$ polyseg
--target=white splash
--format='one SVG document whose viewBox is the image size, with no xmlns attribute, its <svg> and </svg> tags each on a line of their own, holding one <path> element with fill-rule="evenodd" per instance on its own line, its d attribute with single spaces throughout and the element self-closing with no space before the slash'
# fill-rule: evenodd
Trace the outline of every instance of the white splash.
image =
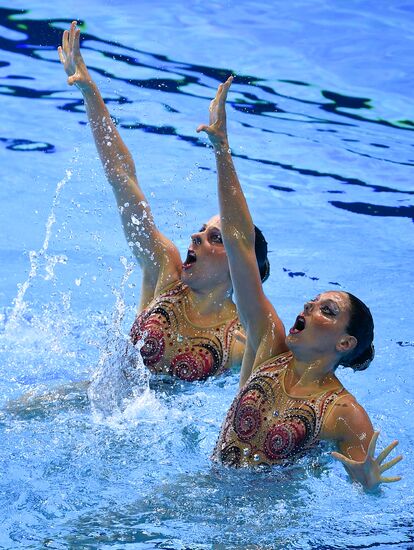
<svg viewBox="0 0 414 550">
<path fill-rule="evenodd" d="M 58 182 L 55 192 L 50 212 L 45 227 L 45 235 L 43 243 L 41 247 L 38 251 L 29 251 L 30 268 L 28 276 L 25 282 L 18 285 L 18 291 L 13 303 L 13 307 L 5 328 L 6 332 L 13 332 L 21 319 L 27 308 L 27 304 L 24 300 L 25 295 L 33 280 L 37 276 L 43 262 L 45 274 L 42 276 L 46 280 L 50 280 L 54 278 L 54 267 L 59 263 L 66 263 L 67 257 L 63 255 L 49 255 L 47 254 L 53 226 L 56 221 L 56 210 L 62 190 L 66 184 L 72 178 L 72 171 L 67 168 L 65 177 Z"/>
</svg>

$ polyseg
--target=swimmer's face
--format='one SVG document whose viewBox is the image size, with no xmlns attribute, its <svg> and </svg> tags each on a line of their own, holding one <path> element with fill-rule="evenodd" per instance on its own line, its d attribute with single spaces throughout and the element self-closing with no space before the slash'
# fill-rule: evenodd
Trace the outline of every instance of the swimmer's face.
<svg viewBox="0 0 414 550">
<path fill-rule="evenodd" d="M 221 232 L 221 224 L 219 216 L 217 214 L 201 226 L 198 231 L 194 232 L 191 236 L 191 243 L 188 249 L 187 256 L 182 265 L 182 280 L 192 286 L 199 283 L 214 286 L 223 282 L 230 283 L 230 275 L 227 257 L 223 243 Z"/>
<path fill-rule="evenodd" d="M 287 346 L 295 352 L 308 359 L 314 356 L 324 356 L 330 354 L 337 354 L 348 353 L 356 344 L 356 338 L 347 334 L 347 327 L 349 322 L 351 305 L 347 293 L 338 291 L 328 291 L 319 295 L 305 303 L 303 312 L 298 315 L 286 339 Z"/>
</svg>

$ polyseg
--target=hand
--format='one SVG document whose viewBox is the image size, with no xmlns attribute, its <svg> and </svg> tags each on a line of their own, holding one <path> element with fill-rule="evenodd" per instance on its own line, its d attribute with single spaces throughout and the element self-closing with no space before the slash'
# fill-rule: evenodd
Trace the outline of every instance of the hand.
<svg viewBox="0 0 414 550">
<path fill-rule="evenodd" d="M 219 85 L 215 98 L 211 101 L 209 109 L 209 125 L 199 125 L 196 131 L 199 132 L 206 132 L 211 142 L 215 149 L 219 149 L 224 146 L 228 148 L 228 143 L 226 121 L 226 114 L 225 105 L 228 92 L 233 80 L 233 76 L 230 76 L 225 82 Z"/>
<path fill-rule="evenodd" d="M 348 458 L 343 454 L 336 452 L 331 453 L 333 457 L 341 462 L 353 480 L 357 481 L 362 484 L 365 489 L 375 489 L 382 483 L 392 483 L 400 480 L 401 476 L 387 477 L 382 477 L 383 472 L 389 469 L 404 458 L 400 455 L 386 463 L 382 464 L 385 459 L 394 448 L 398 445 L 398 441 L 394 441 L 381 452 L 375 460 L 374 456 L 377 441 L 380 431 L 375 431 L 370 442 L 365 460 L 363 461 L 356 461 Z"/>
<path fill-rule="evenodd" d="M 77 22 L 73 20 L 69 31 L 64 31 L 62 39 L 62 46 L 58 47 L 59 58 L 68 76 L 68 84 L 71 85 L 76 84 L 81 89 L 89 86 L 92 82 L 91 78 L 82 57 L 79 44 L 80 30 L 76 28 Z"/>
</svg>

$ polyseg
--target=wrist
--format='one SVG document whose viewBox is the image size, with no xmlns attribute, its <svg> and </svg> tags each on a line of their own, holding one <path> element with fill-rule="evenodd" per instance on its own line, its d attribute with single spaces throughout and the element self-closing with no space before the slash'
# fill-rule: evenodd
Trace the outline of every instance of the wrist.
<svg viewBox="0 0 414 550">
<path fill-rule="evenodd" d="M 218 155 L 231 154 L 231 151 L 230 146 L 227 140 L 221 140 L 213 144 L 213 146 L 215 154 Z"/>
<path fill-rule="evenodd" d="M 95 95 L 97 90 L 97 85 L 93 82 L 92 78 L 89 77 L 83 81 L 79 81 L 75 82 L 75 84 L 82 93 L 84 96 L 88 96 Z"/>
</svg>

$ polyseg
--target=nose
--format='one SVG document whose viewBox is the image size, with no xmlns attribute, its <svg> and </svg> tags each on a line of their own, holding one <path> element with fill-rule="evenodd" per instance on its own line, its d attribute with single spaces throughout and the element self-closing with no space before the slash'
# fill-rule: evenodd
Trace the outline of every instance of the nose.
<svg viewBox="0 0 414 550">
<path fill-rule="evenodd" d="M 304 312 L 306 313 L 310 313 L 312 309 L 313 305 L 313 303 L 311 302 L 306 302 L 304 305 Z"/>
</svg>

